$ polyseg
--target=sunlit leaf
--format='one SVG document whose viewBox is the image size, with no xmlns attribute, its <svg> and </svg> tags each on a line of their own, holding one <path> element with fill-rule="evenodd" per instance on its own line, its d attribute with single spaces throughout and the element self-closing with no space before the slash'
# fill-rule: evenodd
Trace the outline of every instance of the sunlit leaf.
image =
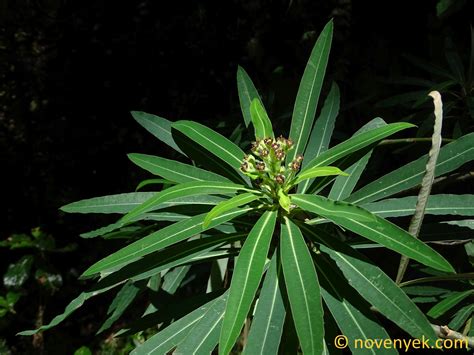
<svg viewBox="0 0 474 355">
<path fill-rule="evenodd" d="M 266 211 L 259 219 L 249 234 L 239 254 L 232 278 L 229 293 L 229 298 L 227 304 L 221 331 L 219 345 L 219 353 L 225 354 L 229 353 L 239 335 L 246 318 L 249 312 L 262 276 L 276 221 L 277 211 Z"/>
</svg>

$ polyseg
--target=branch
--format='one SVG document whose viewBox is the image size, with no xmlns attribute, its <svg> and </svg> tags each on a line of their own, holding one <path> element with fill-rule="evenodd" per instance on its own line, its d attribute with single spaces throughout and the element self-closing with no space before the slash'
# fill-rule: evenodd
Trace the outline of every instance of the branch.
<svg viewBox="0 0 474 355">
<path fill-rule="evenodd" d="M 415 212 L 411 220 L 408 231 L 414 238 L 418 238 L 421 227 L 424 217 L 427 203 L 431 190 L 434 181 L 436 164 L 441 146 L 442 139 L 441 134 L 443 113 L 441 97 L 440 93 L 437 91 L 433 91 L 428 95 L 433 98 L 435 119 L 432 140 L 432 146 L 429 152 L 429 156 L 424 175 L 422 181 L 421 188 L 418 195 Z M 396 278 L 396 283 L 399 284 L 402 280 L 406 271 L 410 259 L 402 255 L 400 262 Z"/>
<path fill-rule="evenodd" d="M 380 141 L 378 145 L 400 144 L 407 143 L 427 142 L 431 142 L 433 140 L 430 138 L 404 138 L 400 139 L 387 139 Z M 444 143 L 449 143 L 454 141 L 454 139 L 449 139 L 443 138 L 442 141 Z"/>
<path fill-rule="evenodd" d="M 468 347 L 472 349 L 474 348 L 474 337 L 469 337 L 462 334 L 449 328 L 447 327 L 449 326 L 442 326 L 431 324 L 432 327 L 438 337 L 444 339 L 450 339 L 454 340 L 459 339 L 467 342 Z"/>
</svg>

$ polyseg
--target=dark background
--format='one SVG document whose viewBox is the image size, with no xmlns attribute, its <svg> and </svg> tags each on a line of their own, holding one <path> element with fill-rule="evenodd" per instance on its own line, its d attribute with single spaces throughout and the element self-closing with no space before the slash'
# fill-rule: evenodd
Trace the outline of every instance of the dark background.
<svg viewBox="0 0 474 355">
<path fill-rule="evenodd" d="M 0 240 L 14 233 L 26 233 L 33 227 L 39 226 L 53 235 L 59 245 L 77 241 L 80 247 L 71 255 L 59 260 L 60 268 L 81 270 L 105 251 L 101 242 L 79 240 L 78 234 L 98 227 L 101 218 L 90 216 L 66 216 L 57 210 L 61 205 L 85 198 L 134 190 L 138 182 L 147 176 L 129 162 L 125 153 L 138 152 L 171 157 L 173 153 L 144 130 L 130 117 L 129 110 L 139 110 L 159 115 L 171 120 L 188 119 L 200 121 L 228 135 L 242 121 L 236 87 L 236 65 L 242 65 L 253 79 L 280 131 L 287 129 L 298 84 L 313 44 L 326 22 L 333 17 L 335 25 L 327 82 L 335 79 L 341 88 L 342 108 L 336 127 L 335 140 L 349 136 L 363 124 L 378 115 L 391 122 L 406 119 L 407 111 L 377 107 L 377 102 L 405 90 L 390 82 L 397 76 L 426 74 L 403 59 L 403 54 L 410 54 L 444 66 L 443 39 L 450 35 L 466 61 L 469 54 L 471 17 L 474 12 L 471 1 L 459 1 L 460 6 L 441 18 L 436 15 L 436 1 L 353 1 L 349 0 L 223 1 L 78 1 L 58 0 L 16 1 L 0 0 L 0 125 L 1 209 Z M 71 275 L 72 292 L 55 293 L 54 304 L 47 308 L 45 317 L 48 321 L 80 287 Z M 378 175 L 398 164 L 397 159 L 386 161 L 379 159 Z M 61 331 L 70 332 L 80 326 L 71 322 Z M 85 329 L 80 336 L 91 336 Z M 75 339 L 74 345 L 81 345 L 81 340 Z M 20 326 L 32 327 L 25 321 Z M 9 334 L 23 329 L 10 329 Z"/>
</svg>

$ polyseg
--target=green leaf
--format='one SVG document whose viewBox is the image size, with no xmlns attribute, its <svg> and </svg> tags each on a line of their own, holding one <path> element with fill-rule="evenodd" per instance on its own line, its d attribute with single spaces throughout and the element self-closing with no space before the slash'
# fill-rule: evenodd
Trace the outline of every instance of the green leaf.
<svg viewBox="0 0 474 355">
<path fill-rule="evenodd" d="M 161 141 L 169 146 L 178 152 L 184 155 L 184 154 L 176 144 L 173 139 L 171 132 L 171 128 L 172 122 L 161 117 L 150 114 L 143 112 L 136 111 L 132 111 L 131 113 L 134 119 L 141 125 L 157 138 Z"/>
<path fill-rule="evenodd" d="M 290 162 L 295 158 L 297 154 L 303 153 L 306 147 L 315 116 L 321 90 L 323 83 L 327 65 L 331 46 L 333 31 L 333 23 L 331 19 L 322 31 L 313 48 L 298 89 L 293 112 L 289 137 L 295 142 L 294 149 L 288 153 L 286 161 Z"/>
<path fill-rule="evenodd" d="M 340 270 L 344 275 L 351 286 L 357 290 L 362 297 L 374 306 L 382 314 L 412 336 L 416 338 L 420 338 L 424 337 L 430 340 L 432 345 L 437 338 L 430 324 L 424 315 L 418 308 L 398 286 L 379 268 L 368 261 L 365 257 L 346 245 L 340 242 L 334 237 L 318 229 L 311 228 L 305 225 L 300 225 L 301 228 L 305 235 L 320 244 L 320 250 L 331 257 L 337 264 Z"/>
<path fill-rule="evenodd" d="M 359 204 L 367 203 L 382 199 L 415 186 L 421 183 L 423 177 L 428 156 L 424 155 L 418 159 L 400 168 L 393 171 L 370 183 L 353 193 L 346 201 Z M 470 133 L 441 148 L 438 158 L 435 173 L 436 176 L 440 176 L 456 169 L 466 163 L 474 159 L 474 133 Z"/>
<path fill-rule="evenodd" d="M 133 301 L 139 293 L 141 291 L 140 287 L 129 281 L 122 288 L 116 295 L 109 307 L 107 313 L 109 316 L 97 332 L 97 334 L 101 333 L 109 328 L 125 311 L 128 307 Z"/>
<path fill-rule="evenodd" d="M 266 274 L 255 311 L 254 316 L 246 344 L 243 353 L 249 355 L 259 354 L 264 355 L 269 354 L 278 354 L 278 350 L 282 334 L 286 312 L 279 283 L 279 276 L 281 273 L 281 266 L 278 259 L 278 251 L 276 251 L 272 258 Z"/>
<path fill-rule="evenodd" d="M 227 178 L 233 182 L 242 183 L 246 182 L 249 183 L 249 179 L 240 171 L 233 168 L 229 162 L 225 161 L 216 155 L 215 151 L 210 151 L 205 147 L 196 143 L 193 139 L 178 130 L 174 129 L 172 131 L 174 139 L 181 148 L 193 162 L 193 164 L 202 168 L 216 173 Z"/>
<path fill-rule="evenodd" d="M 178 183 L 182 183 L 194 181 L 218 181 L 229 182 L 228 179 L 217 174 L 183 163 L 155 156 L 133 153 L 135 154 L 127 154 L 130 160 L 140 167 L 154 174 L 162 177 L 170 181 Z"/>
<path fill-rule="evenodd" d="M 74 352 L 74 355 L 92 355 L 92 351 L 86 346 L 82 346 Z"/>
<path fill-rule="evenodd" d="M 121 213 L 121 214 L 129 212 L 155 195 L 155 192 L 133 192 L 131 193 L 127 193 L 91 198 L 82 200 L 65 205 L 60 209 L 64 212 L 71 213 Z"/>
<path fill-rule="evenodd" d="M 249 203 L 258 199 L 260 196 L 256 195 L 252 193 L 244 193 L 235 196 L 227 200 L 221 202 L 217 205 L 207 214 L 202 227 L 207 227 L 211 223 L 213 219 L 225 212 L 232 209 L 236 208 Z"/>
<path fill-rule="evenodd" d="M 246 72 L 242 67 L 238 66 L 237 74 L 237 78 L 238 92 L 240 104 L 243 116 L 246 127 L 252 122 L 252 118 L 250 112 L 250 107 L 253 100 L 260 98 L 258 92 L 249 76 Z"/>
<path fill-rule="evenodd" d="M 250 110 L 252 121 L 254 127 L 256 139 L 261 139 L 269 137 L 273 138 L 274 136 L 271 122 L 266 111 L 261 102 L 259 98 L 254 98 L 251 103 Z"/>
<path fill-rule="evenodd" d="M 428 201 L 425 213 L 433 215 L 449 215 L 474 216 L 474 195 L 461 195 L 441 194 L 439 195 L 430 195 Z M 416 196 L 410 196 L 401 198 L 387 199 L 380 201 L 365 204 L 361 206 L 369 211 L 382 217 L 396 217 L 412 215 L 414 214 L 417 198 Z"/>
<path fill-rule="evenodd" d="M 226 244 L 238 241 L 244 239 L 245 235 L 241 234 L 232 234 L 228 235 L 205 236 L 201 238 L 174 245 L 154 253 L 149 254 L 138 260 L 130 263 L 125 266 L 112 269 L 102 273 L 102 279 L 98 282 L 103 285 L 116 284 L 128 280 L 138 281 L 150 278 L 158 273 L 178 266 L 206 262 L 221 258 L 227 258 L 235 255 L 236 251 L 229 248 L 220 248 Z"/>
<path fill-rule="evenodd" d="M 278 201 L 280 206 L 288 213 L 290 212 L 291 202 L 291 201 L 288 195 L 281 189 L 279 189 L 278 192 Z"/>
<path fill-rule="evenodd" d="M 135 190 L 136 191 L 138 191 L 142 189 L 147 186 L 152 185 L 157 185 L 155 184 L 163 185 L 163 189 L 164 189 L 169 186 L 166 185 L 172 185 L 176 184 L 171 181 L 164 179 L 148 179 L 141 181 L 137 186 Z"/>
<path fill-rule="evenodd" d="M 281 224 L 280 251 L 284 277 L 289 301 L 302 351 L 306 354 L 322 354 L 324 347 L 324 330 L 323 311 L 319 283 L 314 264 L 307 246 L 299 229 L 292 221 L 285 217 L 285 224 Z"/>
<path fill-rule="evenodd" d="M 325 166 L 339 160 L 344 157 L 373 144 L 393 134 L 405 129 L 415 127 L 415 126 L 409 123 L 402 122 L 400 123 L 396 123 L 388 124 L 354 136 L 347 140 L 329 149 L 310 161 L 302 170 L 302 172 L 314 167 Z"/>
<path fill-rule="evenodd" d="M 474 311 L 474 304 L 470 304 L 461 308 L 456 314 L 453 319 L 449 322 L 448 326 L 450 329 L 459 330 L 467 320 L 470 317 Z"/>
<path fill-rule="evenodd" d="M 336 266 L 329 262 L 324 255 L 319 254 L 315 258 L 317 271 L 321 286 L 321 293 L 325 303 L 329 309 L 342 333 L 350 339 L 356 339 L 364 341 L 371 339 L 376 339 L 382 341 L 389 338 L 389 336 L 383 327 L 378 324 L 370 308 L 370 306 L 347 282 Z M 353 354 L 376 354 L 375 349 L 361 349 L 354 346 L 354 341 L 349 341 L 348 344 Z M 397 351 L 393 349 L 384 349 L 384 354 L 397 354 Z"/>
<path fill-rule="evenodd" d="M 195 122 L 189 121 L 178 121 L 171 126 L 185 135 L 214 155 L 232 167 L 238 172 L 240 173 L 240 166 L 245 154 L 239 147 L 220 134 L 205 126 Z"/>
<path fill-rule="evenodd" d="M 223 318 L 227 299 L 227 293 L 221 297 L 211 306 L 188 334 L 185 339 L 181 342 L 173 353 L 177 355 L 200 354 L 211 354 L 218 342 L 219 338 L 219 333 Z"/>
<path fill-rule="evenodd" d="M 334 182 L 327 198 L 338 201 L 343 200 L 350 196 L 364 170 L 367 165 L 373 150 L 370 151 L 348 168 L 346 170 L 349 176 L 338 176 Z M 386 125 L 385 121 L 381 118 L 377 117 L 366 124 L 357 131 L 354 136 Z"/>
<path fill-rule="evenodd" d="M 372 151 L 377 144 L 374 142 L 366 146 L 363 145 L 360 149 L 356 149 L 354 152 L 336 160 L 333 165 L 338 167 L 343 170 L 344 170 L 350 167 Z M 324 177 L 306 181 L 303 185 L 298 186 L 297 193 L 305 192 L 317 194 L 327 185 L 335 179 L 331 177 Z M 381 118 L 377 117 L 369 122 L 354 133 L 350 140 L 364 133 L 383 127 L 387 125 Z M 331 148 L 331 150 L 339 147 L 338 146 Z M 335 153 L 340 154 L 337 149 Z M 322 154 L 327 155 L 327 151 Z M 305 164 L 303 170 L 307 167 Z"/>
<path fill-rule="evenodd" d="M 115 283 L 114 285 L 100 289 L 96 287 L 92 290 L 87 292 L 83 292 L 77 297 L 68 304 L 65 309 L 63 313 L 53 318 L 49 324 L 46 324 L 34 330 L 28 330 L 20 332 L 16 335 L 29 336 L 36 334 L 41 331 L 47 330 L 56 326 L 69 316 L 71 314 L 78 309 L 83 305 L 85 301 L 95 296 L 105 292 L 111 289 L 116 286 Z"/>
<path fill-rule="evenodd" d="M 343 202 L 331 201 L 321 196 L 297 195 L 291 195 L 292 202 L 304 209 L 322 216 L 331 220 L 335 223 L 360 235 L 421 263 L 439 270 L 449 272 L 454 272 L 453 268 L 442 256 L 425 244 L 412 236 L 402 229 L 395 225 L 357 206 Z"/>
<path fill-rule="evenodd" d="M 301 172 L 302 173 L 298 174 L 293 184 L 298 184 L 305 180 L 317 177 L 326 176 L 340 175 L 344 176 L 348 176 L 348 174 L 340 170 L 339 168 L 330 166 L 326 166 L 324 167 L 314 167 Z"/>
<path fill-rule="evenodd" d="M 182 341 L 183 341 L 193 328 L 204 316 L 209 309 L 226 295 L 224 294 L 218 298 L 209 302 L 176 321 L 150 338 L 131 352 L 130 355 L 155 354 L 166 354 L 175 347 Z"/>
<path fill-rule="evenodd" d="M 427 315 L 433 318 L 438 318 L 458 304 L 470 296 L 474 294 L 474 290 L 468 290 L 463 292 L 457 292 L 453 293 L 438 303 L 434 306 L 428 311 Z"/>
<path fill-rule="evenodd" d="M 308 144 L 305 150 L 304 154 L 307 159 L 311 159 L 320 155 L 320 154 L 328 149 L 330 141 L 333 131 L 336 118 L 339 112 L 340 102 L 340 94 L 338 85 L 334 82 L 321 110 L 321 112 L 312 129 Z M 305 165 L 305 161 L 303 161 L 303 168 Z"/>
<path fill-rule="evenodd" d="M 253 301 L 263 273 L 265 263 L 273 233 L 276 221 L 277 211 L 266 211 L 259 219 L 250 232 L 241 250 L 235 267 L 230 286 L 229 295 L 221 331 L 219 345 L 219 353 L 228 354 L 232 348 L 239 335 L 250 308 Z"/>
<path fill-rule="evenodd" d="M 167 272 L 164 278 L 162 289 L 169 294 L 175 294 L 181 283 L 190 269 L 191 265 L 185 265 L 177 267 L 171 271 Z"/>
<path fill-rule="evenodd" d="M 83 273 L 83 277 L 91 276 L 97 273 L 125 264 L 129 263 L 139 258 L 173 244 L 177 243 L 202 232 L 203 230 L 211 228 L 234 218 L 243 213 L 244 210 L 234 210 L 223 214 L 215 219 L 207 228 L 203 229 L 202 224 L 206 214 L 201 214 L 173 224 L 144 237 L 97 262 L 90 267 Z"/>
<path fill-rule="evenodd" d="M 18 288 L 22 286 L 29 278 L 32 266 L 33 266 L 34 258 L 32 255 L 26 255 L 16 262 L 9 265 L 7 270 L 3 277 L 3 283 L 6 288 Z"/>
<path fill-rule="evenodd" d="M 131 211 L 120 220 L 123 224 L 133 220 L 138 216 L 146 212 L 152 211 L 165 202 L 171 201 L 171 200 L 187 196 L 192 196 L 210 194 L 232 194 L 239 190 L 245 190 L 250 191 L 250 190 L 241 185 L 231 183 L 219 182 L 187 182 L 189 183 L 184 183 L 174 186 L 155 194 L 155 195 Z"/>
</svg>

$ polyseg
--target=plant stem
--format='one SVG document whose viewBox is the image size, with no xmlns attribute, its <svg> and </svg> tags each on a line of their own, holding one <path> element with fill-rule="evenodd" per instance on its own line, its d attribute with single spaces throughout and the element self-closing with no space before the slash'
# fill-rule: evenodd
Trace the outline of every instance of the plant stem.
<svg viewBox="0 0 474 355">
<path fill-rule="evenodd" d="M 447 327 L 449 326 L 442 326 L 431 324 L 432 327 L 436 334 L 439 338 L 448 339 L 454 340 L 459 339 L 464 341 L 467 342 L 467 346 L 472 349 L 474 348 L 474 337 L 469 337 L 462 334 L 449 328 Z"/>
<path fill-rule="evenodd" d="M 408 231 L 414 238 L 418 238 L 421 227 L 424 217 L 427 203 L 434 181 L 436 164 L 440 150 L 442 141 L 441 135 L 443 114 L 441 96 L 438 91 L 433 91 L 428 95 L 433 97 L 435 118 L 432 140 L 432 146 L 429 152 L 429 157 L 426 166 L 426 171 L 423 177 L 420 191 L 419 192 L 416 204 L 415 212 L 411 220 Z M 405 256 L 402 256 L 400 261 L 395 283 L 400 284 L 404 276 L 409 262 L 409 258 Z"/>
<path fill-rule="evenodd" d="M 386 139 L 381 141 L 378 145 L 401 144 L 406 143 L 431 142 L 431 138 L 403 138 L 401 139 Z M 449 143 L 454 141 L 454 139 L 450 139 L 444 138 L 442 140 L 443 143 Z"/>
<path fill-rule="evenodd" d="M 473 280 L 474 278 L 474 272 L 469 272 L 471 273 L 462 273 L 453 275 L 439 276 L 425 277 L 411 280 L 403 282 L 398 285 L 401 287 L 410 286 L 410 285 L 428 282 L 450 281 L 467 280 Z"/>
</svg>

